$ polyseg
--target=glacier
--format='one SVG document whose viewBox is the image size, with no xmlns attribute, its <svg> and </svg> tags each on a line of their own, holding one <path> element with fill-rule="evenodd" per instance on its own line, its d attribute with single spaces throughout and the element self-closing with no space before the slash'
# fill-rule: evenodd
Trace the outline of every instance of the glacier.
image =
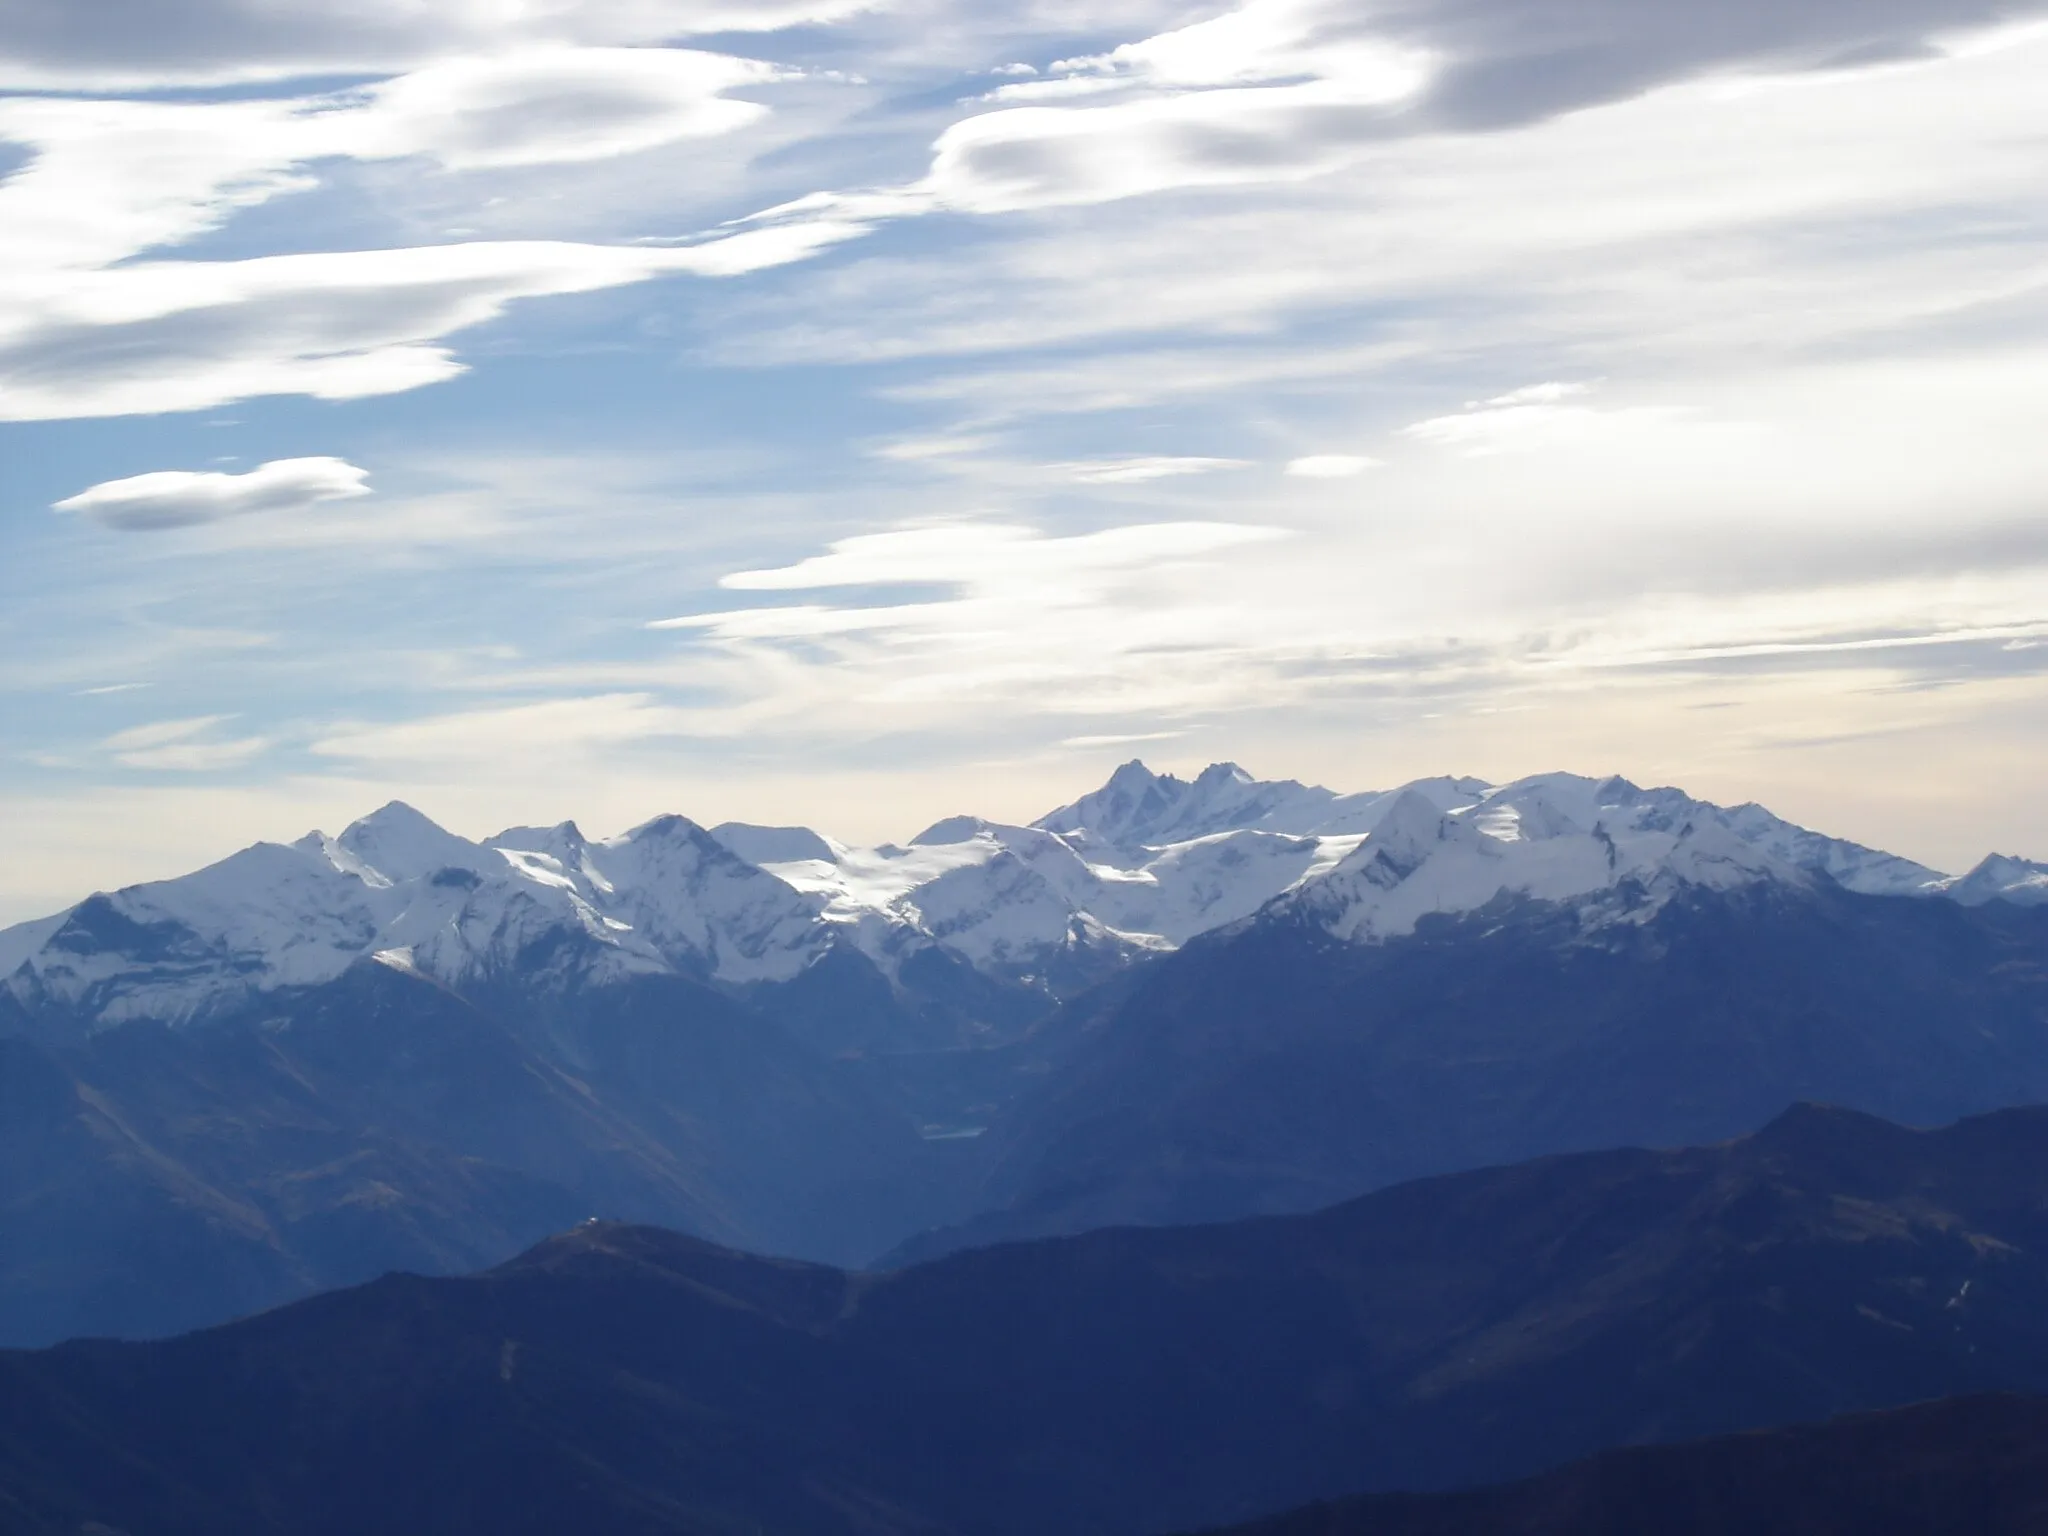
<svg viewBox="0 0 2048 1536">
<path fill-rule="evenodd" d="M 662 815 L 611 838 L 590 839 L 574 824 L 515 828 L 471 842 L 397 801 L 330 835 L 317 831 L 289 845 L 260 843 L 186 876 L 93 895 L 67 911 L 0 932 L 0 986 L 28 1011 L 56 1010 L 97 1028 L 145 1017 L 175 1024 L 206 1018 L 273 989 L 322 983 L 370 960 L 458 989 L 500 979 L 531 987 L 603 984 L 643 975 L 677 974 L 735 991 L 791 982 L 837 949 L 862 955 L 892 984 L 930 953 L 1051 999 L 1083 979 L 1264 914 L 1291 914 L 1349 942 L 1376 943 L 1408 933 L 1429 915 L 1475 913 L 1508 899 L 1572 905 L 1586 925 L 1643 920 L 1683 889 L 1828 882 L 1865 895 L 1974 902 L 2048 902 L 2048 865 L 1995 855 L 1961 878 L 1787 822 L 1754 803 L 1724 809 L 1671 788 L 1642 789 L 1624 778 L 1546 773 L 1502 784 L 1445 775 L 1360 794 L 1256 777 L 1226 762 L 1184 780 L 1130 761 L 1099 788 L 1023 827 L 962 815 L 939 820 L 904 845 L 852 846 L 808 828 L 727 823 L 707 829 L 679 815 Z"/>
</svg>

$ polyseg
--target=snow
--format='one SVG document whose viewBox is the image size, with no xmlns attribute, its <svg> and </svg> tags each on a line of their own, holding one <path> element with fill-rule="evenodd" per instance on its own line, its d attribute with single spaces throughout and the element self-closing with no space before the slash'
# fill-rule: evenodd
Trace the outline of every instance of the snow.
<svg viewBox="0 0 2048 1536">
<path fill-rule="evenodd" d="M 1400 792 L 1420 793 L 1445 810 L 1471 804 L 1490 787 L 1480 780 L 1442 777 L 1417 781 L 1396 791 L 1344 794 L 1294 781 L 1259 781 L 1233 762 L 1213 764 L 1191 781 L 1156 774 L 1136 759 L 1120 767 L 1102 788 L 1040 819 L 1033 826 L 1068 837 L 1077 846 L 1106 850 L 1158 847 L 1230 831 L 1262 831 L 1302 835 L 1354 835 L 1368 832 Z"/>
<path fill-rule="evenodd" d="M 410 806 L 395 800 L 349 826 L 336 841 L 340 851 L 393 882 L 414 879 L 445 867 L 480 869 L 488 867 L 488 850 L 445 830 Z"/>
<path fill-rule="evenodd" d="M 1226 762 L 1185 781 L 1132 761 L 1096 790 L 1025 828 L 958 814 L 932 824 L 907 846 L 851 847 L 806 828 L 727 823 L 709 831 L 680 816 L 658 817 L 615 837 L 592 841 L 573 823 L 513 829 L 474 843 L 395 801 L 331 837 L 316 831 L 292 845 L 260 844 L 183 878 L 129 888 L 0 934 L 0 982 L 28 1003 L 54 1002 L 101 1024 L 142 1017 L 187 1021 L 269 989 L 326 981 L 367 960 L 457 985 L 512 973 L 535 985 L 674 972 L 734 986 L 790 980 L 837 944 L 853 945 L 894 977 L 908 958 L 935 945 L 984 970 L 1043 976 L 1062 952 L 1158 953 L 1264 912 L 1303 914 L 1341 938 L 1372 944 L 1409 933 L 1430 913 L 1474 913 L 1506 899 L 1569 904 L 1586 924 L 1642 921 L 1684 890 L 1730 890 L 1757 883 L 1903 897 L 2048 903 L 2048 865 L 1997 855 L 1958 881 L 1892 855 L 1809 831 L 1752 804 L 1723 809 L 1671 789 L 1643 789 L 1625 779 L 1551 772 L 1500 785 L 1442 776 L 1359 795 L 1253 776 Z"/>
<path fill-rule="evenodd" d="M 1376 942 L 1411 934 L 1426 915 L 1477 913 L 1505 898 L 1577 904 L 1588 922 L 1643 921 L 1684 889 L 1729 890 L 1766 880 L 1794 888 L 1810 884 L 1813 875 L 1746 840 L 1722 820 L 1716 808 L 1673 791 L 1641 791 L 1627 781 L 1551 773 L 1492 789 L 1470 807 L 1446 811 L 1428 794 L 1407 791 L 1382 813 L 1378 826 L 1328 873 L 1290 893 L 1285 902 L 1344 940 Z"/>
<path fill-rule="evenodd" d="M 672 967 L 738 983 L 790 979 L 815 960 L 831 942 L 819 923 L 823 904 L 737 855 L 694 822 L 667 815 L 585 850 L 583 861 L 596 891 L 602 881 L 602 906 L 631 929 Z"/>
<path fill-rule="evenodd" d="M 800 861 L 832 861 L 847 851 L 844 846 L 808 828 L 757 825 L 729 822 L 710 829 L 710 836 L 742 859 L 759 866 Z"/>
<path fill-rule="evenodd" d="M 1989 855 L 1966 875 L 1944 885 L 1944 894 L 1965 905 L 1976 906 L 1997 899 L 2020 905 L 2048 905 L 2048 865 L 2008 855 Z"/>
<path fill-rule="evenodd" d="M 1723 812 L 1724 819 L 1741 836 L 1802 867 L 1824 873 L 1847 889 L 1870 895 L 1938 895 L 1947 877 L 1924 865 L 1848 841 L 1830 838 L 1774 816 L 1762 807 L 1750 802 Z"/>
</svg>

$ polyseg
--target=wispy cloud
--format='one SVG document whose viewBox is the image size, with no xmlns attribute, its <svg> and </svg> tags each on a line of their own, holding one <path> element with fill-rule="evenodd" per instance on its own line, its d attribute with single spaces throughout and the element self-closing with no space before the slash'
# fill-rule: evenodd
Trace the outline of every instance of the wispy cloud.
<svg viewBox="0 0 2048 1536">
<path fill-rule="evenodd" d="M 1248 467 L 1248 460 L 1230 458 L 1157 455 L 1069 462 L 1050 466 L 1055 473 L 1082 484 L 1124 484 L 1212 473 L 1217 471 Z"/>
<path fill-rule="evenodd" d="M 21 442 L 17 499 L 72 514 L 20 519 L 0 574 L 9 847 L 45 823 L 89 843 L 111 816 L 138 850 L 186 837 L 176 808 L 204 805 L 222 846 L 295 831 L 281 804 L 345 811 L 427 786 L 458 816 L 639 815 L 666 808 L 857 821 L 925 793 L 987 809 L 972 787 L 1034 772 L 1066 798 L 1076 755 L 1150 738 L 1356 787 L 1445 767 L 1509 777 L 1540 761 L 1614 767 L 1835 816 L 1850 834 L 1947 826 L 1921 857 L 1974 857 L 1959 828 L 2031 815 L 2048 705 L 2048 539 L 2038 513 L 2048 454 L 2034 420 L 2048 324 L 2041 158 L 2048 36 L 1991 0 L 1894 5 L 1485 0 L 1362 6 L 1322 0 L 991 7 L 701 0 L 370 0 L 346 13 L 244 0 L 174 0 L 97 29 L 55 0 L 11 11 L 0 134 L 0 412 Z M 1822 745 L 1878 732 L 1895 732 L 1886 775 Z M 137 695 L 73 696 L 143 678 L 168 720 L 137 724 Z M 102 538 L 94 520 L 186 534 Z"/>
<path fill-rule="evenodd" d="M 226 714 L 165 720 L 132 727 L 106 738 L 101 745 L 123 768 L 188 773 L 205 773 L 243 767 L 273 745 L 269 738 L 252 736 L 227 739 L 215 736 L 215 729 L 235 717 Z"/>
<path fill-rule="evenodd" d="M 503 761 L 507 754 L 557 764 L 630 743 L 689 733 L 689 717 L 643 693 L 559 699 L 442 714 L 383 724 L 357 724 L 329 731 L 310 744 L 317 756 L 385 769 L 459 770 Z"/>
<path fill-rule="evenodd" d="M 568 6 L 553 0 L 453 0 L 427 7 L 401 0 L 358 0 L 345 14 L 317 7 L 275 5 L 259 0 L 182 0 L 125 13 L 119 26 L 82 27 L 61 3 L 21 5 L 10 13 L 10 43 L 0 80 L 7 88 L 114 90 L 394 72 L 451 57 L 543 45 L 649 45 L 695 34 L 772 31 L 800 24 L 830 22 L 867 8 L 869 0 L 592 0 Z"/>
<path fill-rule="evenodd" d="M 731 135 L 763 119 L 767 107 L 726 94 L 788 73 L 755 61 L 690 50 L 552 46 L 440 62 L 354 92 L 276 99 L 178 102 L 19 97 L 0 100 L 0 139 L 27 147 L 31 163 L 0 184 L 0 220 L 11 233 L 0 259 L 0 419 L 27 420 L 201 409 L 268 393 L 349 399 L 420 388 L 464 371 L 442 339 L 497 317 L 515 300 L 587 292 L 673 274 L 726 277 L 805 258 L 860 231 L 830 217 L 797 227 L 724 231 L 663 245 L 483 241 L 390 249 L 315 251 L 226 260 L 133 259 L 210 234 L 242 211 L 317 187 L 322 163 L 419 160 L 457 171 L 500 170 L 611 159 L 683 140 Z"/>
</svg>

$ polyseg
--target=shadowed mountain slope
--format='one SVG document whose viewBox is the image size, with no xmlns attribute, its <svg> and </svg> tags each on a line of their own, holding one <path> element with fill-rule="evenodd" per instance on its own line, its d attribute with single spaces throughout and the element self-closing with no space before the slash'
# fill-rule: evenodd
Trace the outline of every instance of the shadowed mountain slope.
<svg viewBox="0 0 2048 1536">
<path fill-rule="evenodd" d="M 1373 945 L 1341 942 L 1303 914 L 1284 912 L 1197 941 L 1093 1006 L 1084 998 L 1053 1023 L 1067 1034 L 1059 1069 L 1010 1106 L 982 1141 L 978 1218 L 906 1243 L 892 1257 L 903 1262 L 978 1243 L 1072 1232 L 1113 1223 L 1171 1224 L 1312 1209 L 1406 1179 L 1582 1148 L 1702 1143 L 1748 1132 L 1797 1100 L 1830 1101 L 1917 1125 L 2048 1098 L 2048 909 L 1867 897 L 1820 884 L 1683 893 L 1643 920 L 1606 921 L 1604 911 L 1508 900 L 1468 916 L 1425 919 L 1413 935 Z"/>
<path fill-rule="evenodd" d="M 885 1276 L 758 1259 L 661 1231 L 590 1224 L 474 1279 L 389 1278 L 204 1333 L 152 1344 L 82 1343 L 0 1356 L 0 1505 L 11 1531 L 76 1531 L 85 1519 L 140 1533 L 434 1531 L 1139 1533 L 1214 1525 L 1361 1490 L 1460 1487 L 1531 1474 L 1604 1448 L 1797 1422 L 1970 1391 L 2048 1391 L 2048 1110 L 2018 1110 L 1921 1133 L 1842 1111 L 1800 1108 L 1749 1139 L 1705 1150 L 1582 1154 L 1401 1186 L 1318 1214 L 1194 1228 L 1128 1229 L 972 1252 Z"/>
<path fill-rule="evenodd" d="M 2032 1536 L 2048 1528 L 2048 1400 L 2000 1394 L 1947 1400 L 1806 1426 L 1658 1447 L 1609 1452 L 1524 1482 L 1444 1496 L 1384 1495 L 1342 1500 L 1231 1528 L 1213 1536 L 1645 1536 L 2002 1536 Z"/>
<path fill-rule="evenodd" d="M 146 1336 L 179 1331 L 397 1269 L 455 1273 L 493 1263 L 591 1214 L 656 1222 L 755 1247 L 857 1259 L 899 1230 L 916 1190 L 921 1146 L 904 1118 L 869 1101 L 771 1024 L 717 994 L 675 978 L 649 977 L 577 998 L 566 1015 L 518 1017 L 382 965 L 364 964 L 323 986 L 270 996 L 248 1014 L 185 1030 L 136 1022 L 67 1044 L 0 1039 L 0 1343 L 40 1343 L 83 1332 Z"/>
</svg>

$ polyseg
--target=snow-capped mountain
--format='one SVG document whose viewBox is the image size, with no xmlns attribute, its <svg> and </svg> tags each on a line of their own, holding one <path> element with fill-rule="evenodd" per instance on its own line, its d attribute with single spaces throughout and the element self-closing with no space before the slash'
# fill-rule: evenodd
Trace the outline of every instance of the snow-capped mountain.
<svg viewBox="0 0 2048 1536">
<path fill-rule="evenodd" d="M 1398 791 L 1343 794 L 1293 781 L 1258 781 L 1234 763 L 1212 764 L 1191 781 L 1154 773 L 1138 760 L 1120 766 L 1103 787 L 1041 818 L 1033 826 L 1059 835 L 1076 847 L 1112 855 L 1234 831 L 1260 831 L 1305 835 L 1361 834 L 1370 831 Z M 1423 794 L 1445 810 L 1472 805 L 1492 787 L 1476 779 L 1433 778 L 1402 786 L 1402 790 Z"/>
<path fill-rule="evenodd" d="M 2048 864 L 2005 855 L 1989 855 L 1967 874 L 1944 885 L 1944 894 L 1966 905 L 1974 906 L 1997 900 L 2032 906 L 2048 904 Z"/>
<path fill-rule="evenodd" d="M 404 804 L 394 802 L 332 837 L 317 831 L 291 845 L 259 844 L 188 876 L 95 896 L 67 913 L 0 933 L 0 975 L 20 1002 L 59 1007 L 105 1025 L 136 1017 L 188 1020 L 272 989 L 329 982 L 359 960 L 371 959 L 456 986 L 507 975 L 538 983 L 553 977 L 599 982 L 667 971 L 740 983 L 794 976 L 830 941 L 818 923 L 818 903 L 740 858 L 683 818 L 663 817 L 602 843 L 586 840 L 574 825 L 508 831 L 480 844 L 461 839 Z"/>
<path fill-rule="evenodd" d="M 1427 778 L 1383 792 L 1344 794 L 1291 781 L 1261 781 L 1225 762 L 1184 781 L 1132 761 L 1097 790 L 1025 827 L 951 816 L 901 846 L 852 847 L 806 828 L 726 824 L 709 831 L 679 816 L 661 816 L 612 839 L 590 840 L 574 825 L 513 829 L 475 843 L 394 802 L 333 836 L 315 832 L 289 846 L 260 844 L 189 876 L 95 896 L 66 913 L 0 933 L 0 983 L 20 1002 L 111 1023 L 134 1017 L 186 1020 L 277 987 L 317 984 L 368 958 L 460 988 L 501 977 L 532 986 L 675 973 L 736 989 L 788 982 L 840 947 L 864 956 L 894 985 L 916 957 L 934 949 L 1003 983 L 1045 992 L 1269 910 L 1304 915 L 1344 939 L 1370 943 L 1409 933 L 1424 914 L 1475 912 L 1505 898 L 1582 905 L 1598 922 L 1647 916 L 1678 891 L 1772 882 L 1794 890 L 1822 880 L 1867 895 L 2048 901 L 2048 866 L 1995 857 L 1959 881 L 1900 858 L 1797 827 L 1752 804 L 1725 810 L 1672 789 L 1643 790 L 1623 779 L 1546 774 L 1495 787 L 1473 778 Z"/>
<path fill-rule="evenodd" d="M 1597 781 L 1559 773 L 1526 780 L 1486 793 L 1473 806 L 1447 812 L 1423 793 L 1402 793 L 1384 813 L 1372 833 L 1322 878 L 1301 888 L 1288 903 L 1342 938 L 1363 942 L 1410 934 L 1424 915 L 1478 913 L 1504 898 L 1579 905 L 1596 920 L 1645 921 L 1675 895 L 1689 888 L 1721 891 L 1768 881 L 1794 888 L 1812 884 L 1819 875 L 1746 838 L 1714 808 L 1671 790 L 1645 791 L 1620 778 Z"/>
</svg>

